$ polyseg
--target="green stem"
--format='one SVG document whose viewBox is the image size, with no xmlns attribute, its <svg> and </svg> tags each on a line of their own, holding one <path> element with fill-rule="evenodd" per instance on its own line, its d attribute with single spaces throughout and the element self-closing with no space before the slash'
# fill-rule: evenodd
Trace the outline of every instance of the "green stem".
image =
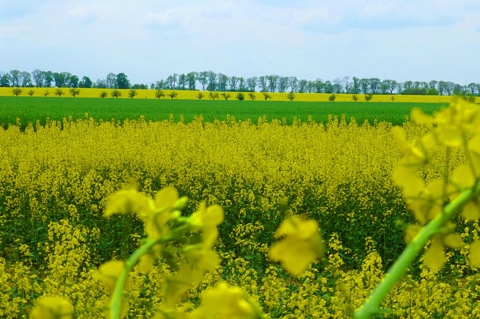
<svg viewBox="0 0 480 319">
<path fill-rule="evenodd" d="M 453 201 L 444 207 L 443 213 L 439 214 L 430 222 L 422 228 L 418 234 L 405 249 L 389 270 L 380 283 L 366 300 L 361 307 L 356 310 L 354 314 L 354 319 L 361 319 L 368 318 L 377 311 L 380 304 L 396 282 L 401 278 L 405 271 L 411 264 L 416 257 L 420 254 L 427 241 L 443 227 L 447 221 L 451 219 L 464 205 L 474 198 L 480 195 L 480 182 L 472 188 L 462 191 L 460 195 Z"/>
<path fill-rule="evenodd" d="M 123 288 L 126 281 L 129 273 L 137 263 L 141 256 L 149 252 L 152 247 L 160 242 L 167 241 L 171 238 L 154 239 L 148 239 L 138 248 L 137 248 L 127 260 L 125 266 L 117 280 L 115 286 L 110 303 L 110 319 L 119 319 L 121 310 L 121 303 L 123 295 Z"/>
</svg>

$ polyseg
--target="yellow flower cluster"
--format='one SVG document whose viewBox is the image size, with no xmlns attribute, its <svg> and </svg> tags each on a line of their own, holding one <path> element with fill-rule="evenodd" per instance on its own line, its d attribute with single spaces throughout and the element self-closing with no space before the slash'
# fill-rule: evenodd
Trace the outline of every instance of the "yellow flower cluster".
<svg viewBox="0 0 480 319">
<path fill-rule="evenodd" d="M 181 292 L 170 305 L 180 300 L 179 311 L 190 312 L 201 319 L 207 310 L 197 310 L 198 300 L 204 301 L 207 308 L 216 295 L 224 295 L 236 308 L 218 310 L 218 315 L 231 316 L 249 314 L 234 285 L 238 286 L 272 318 L 316 317 L 321 318 L 342 318 L 350 316 L 380 279 L 386 264 L 394 252 L 388 250 L 389 233 L 394 231 L 395 219 L 408 216 L 402 194 L 391 180 L 394 164 L 400 159 L 390 123 L 361 124 L 333 118 L 325 125 L 297 120 L 289 127 L 281 121 L 266 122 L 262 117 L 256 126 L 250 121 L 236 121 L 232 116 L 226 121 L 204 122 L 201 117 L 192 123 L 148 122 L 141 118 L 137 120 L 100 122 L 87 117 L 83 120 L 49 121 L 46 126 L 30 125 L 23 133 L 17 125 L 0 132 L 0 243 L 3 253 L 0 263 L 0 316 L 13 318 L 52 311 L 80 318 L 96 318 L 104 311 L 111 292 L 107 277 L 117 278 L 125 265 L 118 262 L 100 267 L 106 260 L 117 259 L 113 251 L 121 254 L 121 241 L 131 242 L 135 250 L 139 243 L 130 239 L 143 237 L 154 240 L 166 235 L 178 213 L 162 216 L 160 203 L 175 204 L 180 194 L 190 198 L 184 210 L 191 220 L 191 226 L 202 231 L 202 245 L 192 245 L 184 251 L 187 259 L 212 271 L 203 277 L 197 288 L 181 287 Z M 480 313 L 480 305 L 476 299 L 478 287 L 476 272 L 467 276 L 455 262 L 469 255 L 467 247 L 449 255 L 450 266 L 462 279 L 446 278 L 427 269 L 422 270 L 423 281 L 405 280 L 390 294 L 383 305 L 399 317 Z M 192 274 L 179 272 L 168 264 L 168 256 L 159 262 L 147 256 L 159 257 L 155 247 L 130 274 L 125 291 L 129 303 L 143 307 L 123 307 L 130 318 L 149 318 L 155 314 L 158 306 L 169 301 L 164 299 L 164 291 L 171 285 L 165 278 Z M 267 254 L 277 228 L 277 245 L 284 248 L 300 243 L 310 262 L 326 250 L 325 259 L 310 266 L 302 260 L 293 260 L 280 249 Z M 467 243 L 478 240 L 479 223 L 461 221 L 457 230 Z M 405 141 L 425 133 L 425 128 L 411 123 L 405 123 Z M 427 184 L 439 177 L 437 170 L 426 167 L 419 174 Z M 455 166 L 465 164 L 465 158 L 454 151 L 448 155 Z M 278 260 L 295 273 L 308 269 L 297 277 L 286 274 L 273 260 Z M 156 191 L 170 185 L 179 190 L 176 194 Z M 219 225 L 219 246 L 213 247 L 217 234 L 211 226 Z M 439 153 L 434 159 L 439 166 L 446 155 Z M 317 218 L 317 224 L 302 224 L 306 218 Z M 138 192 L 128 188 L 133 183 L 137 183 Z M 122 214 L 135 211 L 131 220 Z M 326 239 L 326 247 L 319 246 L 322 237 Z M 319 225 L 323 235 L 316 233 Z"/>
</svg>

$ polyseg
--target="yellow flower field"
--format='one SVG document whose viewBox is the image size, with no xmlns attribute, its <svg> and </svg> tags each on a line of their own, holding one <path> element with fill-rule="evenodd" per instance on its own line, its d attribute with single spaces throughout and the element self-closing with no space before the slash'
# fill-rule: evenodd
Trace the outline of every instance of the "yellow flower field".
<svg viewBox="0 0 480 319">
<path fill-rule="evenodd" d="M 348 318 L 380 280 L 386 268 L 403 248 L 404 227 L 412 217 L 391 177 L 393 167 L 400 157 L 388 123 L 364 124 L 333 118 L 325 125 L 309 121 L 286 125 L 280 121 L 241 122 L 231 118 L 226 121 L 204 122 L 201 117 L 188 124 L 173 121 L 151 122 L 136 120 L 99 122 L 88 116 L 82 120 L 49 121 L 45 126 L 36 124 L 23 131 L 16 125 L 0 131 L 0 285 L 0 318 L 14 318 L 29 316 L 36 298 L 57 295 L 65 297 L 74 305 L 74 318 L 99 318 L 109 294 L 94 275 L 99 265 L 109 259 L 123 259 L 135 249 L 144 235 L 142 222 L 129 215 L 115 216 L 106 220 L 102 217 L 108 196 L 120 189 L 135 187 L 149 197 L 167 185 L 175 187 L 181 196 L 189 196 L 186 214 L 194 213 L 202 201 L 223 207 L 225 215 L 216 249 L 222 258 L 221 268 L 207 274 L 200 285 L 183 296 L 180 308 L 189 312 L 197 307 L 201 290 L 223 281 L 241 287 L 250 298 L 259 302 L 267 318 Z M 478 272 L 465 266 L 467 245 L 458 251 L 448 251 L 446 271 L 436 273 L 417 264 L 386 299 L 383 305 L 391 310 L 384 318 L 475 317 L 480 315 Z M 268 257 L 268 248 L 274 241 L 274 232 L 285 218 L 292 215 L 315 219 L 319 223 L 326 246 L 326 257 L 298 276 L 290 276 Z M 165 263 L 158 262 L 147 275 L 136 267 L 126 296 L 130 303 L 129 318 L 150 318 L 162 300 L 165 276 L 175 271 Z M 459 222 L 457 227 L 466 242 L 478 239 L 479 222 Z M 406 136 L 410 139 L 424 132 L 426 128 L 405 122 Z M 427 182 L 437 177 L 435 172 L 426 169 L 422 173 Z M 455 164 L 463 163 L 465 159 L 454 151 L 450 156 Z M 435 161 L 441 166 L 445 155 L 439 154 Z"/>
<path fill-rule="evenodd" d="M 434 103 L 451 103 L 452 96 L 413 95 L 394 95 L 394 102 Z M 295 101 L 304 101 L 309 102 L 328 101 L 331 94 L 319 93 L 295 93 Z M 79 88 L 80 92 L 76 98 L 98 98 L 103 91 L 107 92 L 106 98 L 111 98 L 112 89 L 83 88 Z M 34 91 L 33 96 L 44 96 L 45 92 L 49 92 L 48 98 L 60 98 L 55 95 L 56 88 L 21 88 L 22 91 L 21 96 L 27 96 L 30 90 Z M 174 90 L 178 93 L 177 99 L 198 99 L 197 94 L 201 91 L 204 95 L 203 99 L 211 99 L 208 97 L 209 91 Z M 135 98 L 137 99 L 141 98 L 156 99 L 155 94 L 156 90 L 142 90 L 138 89 Z M 392 102 L 391 95 L 374 95 L 370 102 Z M 274 101 L 284 100 L 288 102 L 287 93 L 281 93 L 275 92 L 269 93 Z M 346 102 L 352 101 L 352 94 L 337 94 L 335 101 Z M 11 88 L 0 87 L 0 96 L 13 96 Z M 63 94 L 61 98 L 72 98 L 72 96 L 69 92 L 69 88 L 62 88 Z M 130 90 L 126 89 L 120 89 L 121 95 L 119 98 L 129 98 L 128 94 Z M 263 100 L 263 94 L 260 92 L 255 92 L 256 100 Z M 169 94 L 172 90 L 163 90 L 166 96 L 161 99 L 170 99 Z M 357 94 L 359 102 L 365 101 L 363 94 Z M 230 92 L 231 95 L 230 100 L 234 100 L 237 92 Z M 249 99 L 248 92 L 244 92 L 246 101 Z M 223 99 L 221 94 L 218 99 Z"/>
</svg>

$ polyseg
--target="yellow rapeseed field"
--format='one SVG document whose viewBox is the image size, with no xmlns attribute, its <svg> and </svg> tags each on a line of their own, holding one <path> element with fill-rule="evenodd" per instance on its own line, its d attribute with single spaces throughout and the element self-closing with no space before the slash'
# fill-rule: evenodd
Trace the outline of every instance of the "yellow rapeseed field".
<svg viewBox="0 0 480 319">
<path fill-rule="evenodd" d="M 347 318 L 381 279 L 386 261 L 382 257 L 388 238 L 395 225 L 391 221 L 395 209 L 406 210 L 401 194 L 391 180 L 391 170 L 400 157 L 388 123 L 367 124 L 346 123 L 344 119 L 333 118 L 325 125 L 309 121 L 286 125 L 280 121 L 239 122 L 233 119 L 208 123 L 199 118 L 188 124 L 173 121 L 149 122 L 142 119 L 122 122 L 99 122 L 87 116 L 82 120 L 49 121 L 45 126 L 36 124 L 23 131 L 16 125 L 0 131 L 0 232 L 0 318 L 28 317 L 36 298 L 59 294 L 74 304 L 74 318 L 99 318 L 107 296 L 106 290 L 92 275 L 104 259 L 123 258 L 119 244 L 124 241 L 136 248 L 142 229 L 133 227 L 135 221 L 125 218 L 110 222 L 101 217 L 109 194 L 135 183 L 139 190 L 150 196 L 163 187 L 171 185 L 190 198 L 188 211 L 193 211 L 201 201 L 222 206 L 226 217 L 217 248 L 222 258 L 222 268 L 205 276 L 198 289 L 192 289 L 185 297 L 180 309 L 187 311 L 196 308 L 201 290 L 223 280 L 243 288 L 251 298 L 258 301 L 269 318 Z M 448 252 L 448 277 L 419 266 L 419 274 L 411 273 L 396 286 L 383 305 L 391 310 L 384 318 L 463 318 L 480 316 L 478 273 L 455 261 L 466 257 L 467 247 L 457 252 Z M 317 263 L 301 276 L 290 276 L 266 257 L 270 239 L 263 234 L 271 234 L 285 217 L 293 214 L 322 219 L 321 228 L 328 245 L 326 260 Z M 167 264 L 157 263 L 146 276 L 137 267 L 132 274 L 133 287 L 126 295 L 130 303 L 129 318 L 151 318 L 161 301 L 165 275 L 174 272 Z M 478 239 L 479 226 L 477 222 L 459 225 L 464 240 Z M 407 122 L 404 126 L 409 139 L 420 134 L 426 129 Z M 360 260 L 349 245 L 353 240 L 365 250 Z M 365 232 L 372 225 L 385 225 L 372 235 Z M 434 172 L 426 169 L 423 173 L 427 181 L 437 177 Z M 465 159 L 452 152 L 453 164 L 463 163 Z M 436 160 L 440 166 L 444 159 L 440 155 Z"/>
<path fill-rule="evenodd" d="M 451 103 L 452 96 L 414 95 L 393 95 L 394 99 L 393 102 L 437 103 Z M 331 94 L 321 93 L 295 93 L 295 101 L 304 101 L 309 102 L 328 101 Z M 98 98 L 102 92 L 107 92 L 106 98 L 111 98 L 112 89 L 84 88 L 79 88 L 79 93 L 75 98 Z M 33 96 L 43 96 L 48 92 L 47 98 L 61 98 L 55 94 L 56 88 L 21 88 L 22 91 L 21 96 L 28 96 L 30 89 L 34 91 Z M 203 99 L 210 99 L 208 91 L 175 90 L 178 95 L 175 99 L 198 99 L 197 94 L 201 91 L 204 95 Z M 138 89 L 135 98 L 156 99 L 156 90 L 148 90 Z M 273 101 L 288 101 L 287 93 L 281 93 L 276 92 L 272 93 L 268 93 Z M 392 95 L 373 95 L 371 102 L 391 102 Z M 336 94 L 335 101 L 346 102 L 352 101 L 352 94 Z M 0 96 L 13 96 L 11 88 L 0 87 Z M 70 88 L 60 88 L 63 92 L 62 98 L 70 98 L 74 97 L 69 92 Z M 118 89 L 121 94 L 120 98 L 129 98 L 129 89 Z M 256 100 L 263 100 L 263 94 L 260 92 L 255 92 Z M 170 99 L 169 95 L 173 90 L 163 90 L 166 96 L 161 99 Z M 359 101 L 365 101 L 363 94 L 357 94 Z M 231 95 L 230 100 L 234 100 L 237 92 L 229 92 Z M 244 92 L 246 101 L 249 99 L 248 92 Z M 220 94 L 219 99 L 224 99 Z"/>
</svg>

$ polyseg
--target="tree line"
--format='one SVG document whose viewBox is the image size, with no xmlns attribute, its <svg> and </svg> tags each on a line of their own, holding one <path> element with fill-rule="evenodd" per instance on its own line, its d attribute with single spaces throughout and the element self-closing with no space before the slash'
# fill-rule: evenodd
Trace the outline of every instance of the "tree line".
<svg viewBox="0 0 480 319">
<path fill-rule="evenodd" d="M 270 92 L 321 93 L 340 94 L 344 93 L 357 94 L 398 94 L 421 95 L 451 95 L 476 96 L 480 95 L 480 83 L 471 83 L 466 86 L 449 81 L 442 81 L 432 80 L 428 82 L 422 81 L 411 81 L 399 82 L 389 79 L 347 77 L 324 81 L 320 79 L 312 80 L 299 79 L 294 76 L 280 76 L 276 75 L 256 76 L 247 78 L 227 75 L 211 71 L 193 72 L 186 74 L 172 74 L 166 78 L 150 84 L 131 84 L 126 73 L 108 73 L 105 79 L 99 79 L 94 82 L 87 76 L 79 77 L 68 72 L 60 72 L 42 71 L 37 69 L 31 72 L 12 70 L 8 72 L 0 72 L 0 87 L 46 87 L 69 88 L 101 88 L 124 89 L 191 90 L 215 91 L 232 92 Z"/>
</svg>

